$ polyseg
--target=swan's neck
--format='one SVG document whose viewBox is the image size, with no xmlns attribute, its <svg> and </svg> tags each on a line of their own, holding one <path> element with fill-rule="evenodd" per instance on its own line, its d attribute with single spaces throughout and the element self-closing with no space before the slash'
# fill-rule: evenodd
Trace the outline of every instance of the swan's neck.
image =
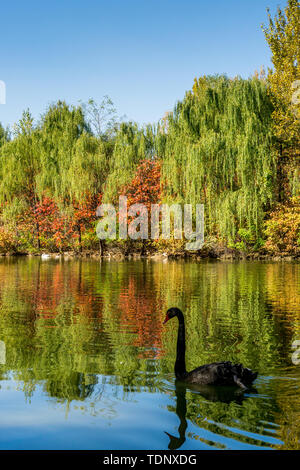
<svg viewBox="0 0 300 470">
<path fill-rule="evenodd" d="M 179 324 L 178 328 L 177 347 L 177 353 L 175 365 L 175 375 L 177 379 L 183 378 L 186 374 L 185 355 L 185 327 L 183 315 L 179 317 L 178 318 Z"/>
</svg>

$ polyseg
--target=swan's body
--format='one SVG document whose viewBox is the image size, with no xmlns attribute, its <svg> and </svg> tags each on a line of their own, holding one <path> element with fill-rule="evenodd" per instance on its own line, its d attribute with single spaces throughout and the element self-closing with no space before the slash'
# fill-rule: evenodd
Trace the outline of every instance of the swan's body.
<svg viewBox="0 0 300 470">
<path fill-rule="evenodd" d="M 167 315 L 164 323 L 176 316 L 177 316 L 179 324 L 178 327 L 177 350 L 177 355 L 175 365 L 175 373 L 176 379 L 192 384 L 209 385 L 225 385 L 238 386 L 245 389 L 248 388 L 257 377 L 257 373 L 249 369 L 242 366 L 242 364 L 234 364 L 228 361 L 226 362 L 219 362 L 203 365 L 189 372 L 186 371 L 185 360 L 185 327 L 183 313 L 177 308 L 172 308 L 167 311 Z"/>
</svg>

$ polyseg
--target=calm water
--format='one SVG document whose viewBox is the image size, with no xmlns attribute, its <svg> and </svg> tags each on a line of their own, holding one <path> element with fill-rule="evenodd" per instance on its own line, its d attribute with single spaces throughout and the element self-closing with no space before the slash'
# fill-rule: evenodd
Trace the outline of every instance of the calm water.
<svg viewBox="0 0 300 470">
<path fill-rule="evenodd" d="M 19 259 L 0 260 L 0 449 L 182 449 L 300 449 L 300 366 L 292 363 L 292 343 L 300 338 L 300 263 L 227 262 L 114 262 Z M 179 306 L 186 313 L 188 369 L 217 360 L 237 361 L 260 372 L 253 391 L 242 394 L 237 390 L 209 388 L 193 389 L 175 385 L 173 373 L 177 332 L 177 319 L 162 327 L 166 309 L 171 306 Z"/>
</svg>

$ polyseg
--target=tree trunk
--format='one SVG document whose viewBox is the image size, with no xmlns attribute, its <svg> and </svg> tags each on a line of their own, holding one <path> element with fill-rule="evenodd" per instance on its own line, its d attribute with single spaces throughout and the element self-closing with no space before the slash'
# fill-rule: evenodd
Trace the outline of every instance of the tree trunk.
<svg viewBox="0 0 300 470">
<path fill-rule="evenodd" d="M 99 242 L 99 252 L 101 257 L 103 256 L 104 252 L 104 245 L 103 240 L 100 239 Z"/>
<path fill-rule="evenodd" d="M 40 235 L 39 228 L 39 224 L 37 221 L 36 225 L 37 233 L 37 247 L 39 251 L 40 249 Z"/>
<path fill-rule="evenodd" d="M 79 238 L 79 251 L 81 254 L 82 250 L 82 243 L 81 228 L 79 224 L 78 228 Z"/>
</svg>

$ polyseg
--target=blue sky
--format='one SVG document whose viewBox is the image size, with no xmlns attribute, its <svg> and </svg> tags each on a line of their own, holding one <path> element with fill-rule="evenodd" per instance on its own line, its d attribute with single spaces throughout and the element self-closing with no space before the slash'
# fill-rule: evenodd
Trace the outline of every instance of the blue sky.
<svg viewBox="0 0 300 470">
<path fill-rule="evenodd" d="M 105 95 L 109 95 L 117 108 L 118 114 L 140 123 L 155 122 L 167 111 L 172 109 L 176 101 L 183 98 L 185 91 L 192 88 L 194 78 L 204 74 L 225 73 L 231 76 L 240 75 L 246 78 L 262 65 L 270 66 L 270 53 L 260 26 L 267 21 L 266 7 L 269 7 L 273 16 L 278 5 L 284 7 L 287 1 L 275 0 L 62 0 L 52 0 L 48 2 L 33 0 L 21 1 L 12 0 L 1 2 L 0 38 L 1 42 L 0 79 L 6 83 L 7 94 L 5 105 L 0 105 L 0 121 L 5 125 L 11 124 L 20 118 L 23 110 L 29 107 L 36 119 L 52 101 L 63 99 L 72 104 L 78 104 L 79 100 L 87 101 L 91 97 L 98 101 Z"/>
</svg>

